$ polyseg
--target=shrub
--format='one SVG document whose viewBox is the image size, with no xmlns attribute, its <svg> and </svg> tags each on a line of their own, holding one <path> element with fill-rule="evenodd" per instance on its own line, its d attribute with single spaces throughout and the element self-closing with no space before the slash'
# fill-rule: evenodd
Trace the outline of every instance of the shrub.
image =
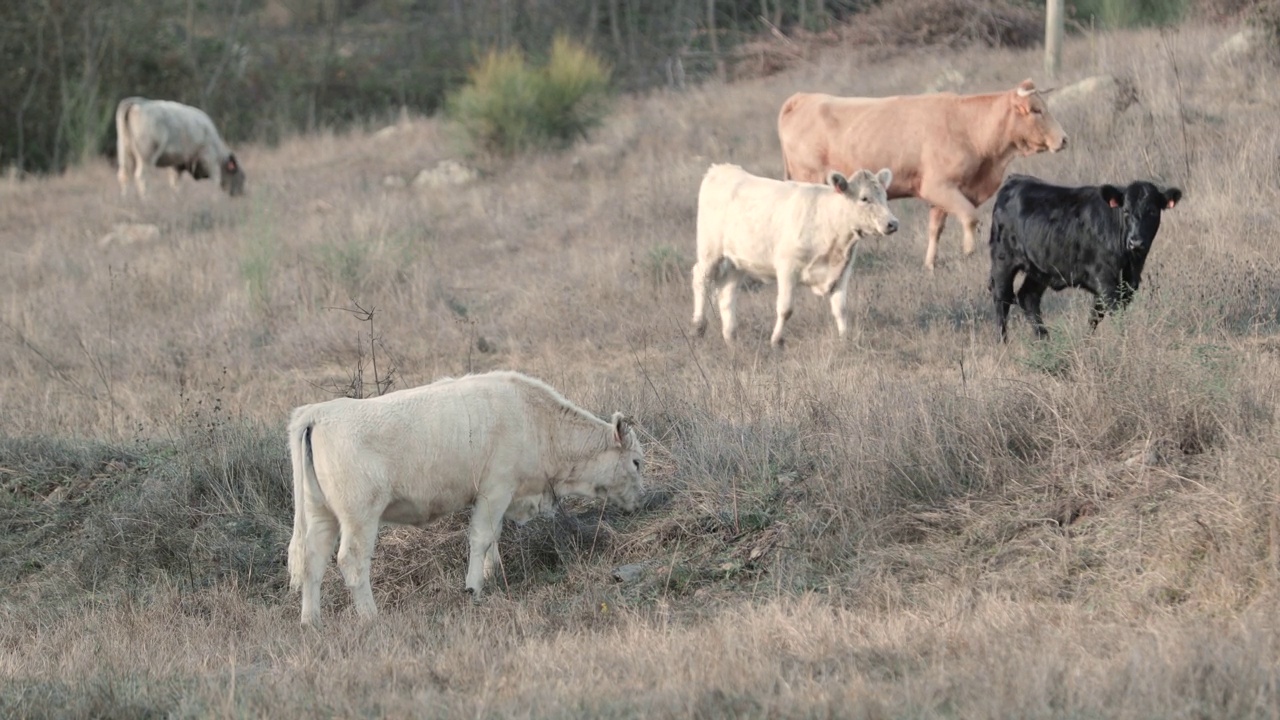
<svg viewBox="0 0 1280 720">
<path fill-rule="evenodd" d="M 609 71 L 596 56 L 565 38 L 555 39 L 547 63 L 542 68 L 531 68 L 519 50 L 491 51 L 481 63 L 470 71 L 468 84 L 449 99 L 449 112 L 484 151 L 508 155 L 526 150 L 560 148 L 583 136 L 603 119 Z"/>
<path fill-rule="evenodd" d="M 563 37 L 554 40 L 548 62 L 536 79 L 538 112 L 534 119 L 541 124 L 541 133 L 557 142 L 568 143 L 585 136 L 587 131 L 599 124 L 606 111 L 606 96 L 609 74 L 602 62 L 587 50 Z"/>
</svg>

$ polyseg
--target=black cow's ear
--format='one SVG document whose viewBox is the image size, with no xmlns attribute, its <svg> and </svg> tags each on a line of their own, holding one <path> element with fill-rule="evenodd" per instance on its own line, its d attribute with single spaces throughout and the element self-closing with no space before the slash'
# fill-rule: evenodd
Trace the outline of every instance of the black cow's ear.
<svg viewBox="0 0 1280 720">
<path fill-rule="evenodd" d="M 1173 187 L 1164 189 L 1163 194 L 1166 200 L 1166 209 L 1173 209 L 1182 197 L 1182 192 L 1179 188 Z"/>
<path fill-rule="evenodd" d="M 1100 192 L 1103 198 L 1111 208 L 1116 208 L 1123 206 L 1124 202 L 1124 192 L 1120 189 L 1110 185 L 1101 185 Z"/>
<path fill-rule="evenodd" d="M 839 192 L 844 193 L 848 192 L 848 181 L 843 174 L 833 170 L 828 176 L 828 184 L 830 185 Z"/>
</svg>

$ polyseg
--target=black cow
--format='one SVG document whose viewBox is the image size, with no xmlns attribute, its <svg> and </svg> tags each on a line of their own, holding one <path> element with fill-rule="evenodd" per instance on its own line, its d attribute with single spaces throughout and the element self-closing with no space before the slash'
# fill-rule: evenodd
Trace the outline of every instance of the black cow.
<svg viewBox="0 0 1280 720">
<path fill-rule="evenodd" d="M 1015 297 L 1012 285 L 1018 272 L 1026 274 L 1015 300 L 1032 322 L 1038 338 L 1048 336 L 1039 308 L 1045 289 L 1083 288 L 1096 296 L 1089 327 L 1094 328 L 1109 309 L 1126 307 L 1140 283 L 1143 266 L 1160 225 L 1162 211 L 1174 207 L 1183 193 L 1176 187 L 1161 188 L 1141 180 L 1123 188 L 1110 185 L 1073 187 L 1051 185 L 1031 176 L 1013 174 L 1002 184 L 995 203 L 989 241 L 992 264 L 989 285 L 993 296 L 1001 341 L 1006 341 L 1007 314 Z"/>
</svg>

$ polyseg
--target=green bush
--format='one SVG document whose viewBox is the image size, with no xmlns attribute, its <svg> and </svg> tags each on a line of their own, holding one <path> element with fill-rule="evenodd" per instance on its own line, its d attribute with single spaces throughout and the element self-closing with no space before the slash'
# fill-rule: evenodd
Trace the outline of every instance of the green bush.
<svg viewBox="0 0 1280 720">
<path fill-rule="evenodd" d="M 451 97 L 448 106 L 450 114 L 484 151 L 507 155 L 527 150 L 561 148 L 582 137 L 602 120 L 606 110 L 609 71 L 598 57 L 564 37 L 555 40 L 546 64 L 540 68 L 530 67 L 519 50 L 491 51 L 480 64 L 470 71 L 468 84 Z"/>
</svg>

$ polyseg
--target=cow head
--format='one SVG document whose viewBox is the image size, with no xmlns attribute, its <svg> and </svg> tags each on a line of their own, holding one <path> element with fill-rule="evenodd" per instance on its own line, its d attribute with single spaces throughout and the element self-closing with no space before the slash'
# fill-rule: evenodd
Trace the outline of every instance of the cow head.
<svg viewBox="0 0 1280 720">
<path fill-rule="evenodd" d="M 1122 189 L 1108 184 L 1100 187 L 1102 198 L 1110 207 L 1119 209 L 1121 213 L 1125 246 L 1130 251 L 1148 251 L 1160 227 L 1162 212 L 1175 206 L 1181 199 L 1182 191 L 1175 187 L 1160 188 L 1149 182 L 1137 181 Z"/>
<path fill-rule="evenodd" d="M 847 232 L 854 237 L 873 234 L 888 235 L 897 231 L 900 222 L 887 206 L 887 189 L 892 181 L 892 171 L 887 167 L 875 174 L 865 169 L 858 170 L 850 179 L 835 170 L 827 174 L 826 183 L 845 198 L 849 200 L 849 204 L 841 214 L 839 230 Z"/>
<path fill-rule="evenodd" d="M 1058 152 L 1067 146 L 1067 137 L 1061 126 L 1051 115 L 1042 95 L 1048 91 L 1038 90 L 1031 79 L 1026 79 L 1009 92 L 1012 126 L 1010 130 L 1010 142 L 1026 155 L 1031 155 L 1042 151 Z"/>
<path fill-rule="evenodd" d="M 222 162 L 220 184 L 222 189 L 233 197 L 243 195 L 246 177 L 242 167 L 234 154 L 229 154 L 227 158 Z"/>
<path fill-rule="evenodd" d="M 604 448 L 577 466 L 570 476 L 556 485 L 556 493 L 561 496 L 572 494 L 605 498 L 611 503 L 616 503 L 629 513 L 637 508 L 644 490 L 643 466 L 644 462 L 644 451 L 630 419 L 618 412 L 613 415 L 607 434 Z"/>
</svg>

